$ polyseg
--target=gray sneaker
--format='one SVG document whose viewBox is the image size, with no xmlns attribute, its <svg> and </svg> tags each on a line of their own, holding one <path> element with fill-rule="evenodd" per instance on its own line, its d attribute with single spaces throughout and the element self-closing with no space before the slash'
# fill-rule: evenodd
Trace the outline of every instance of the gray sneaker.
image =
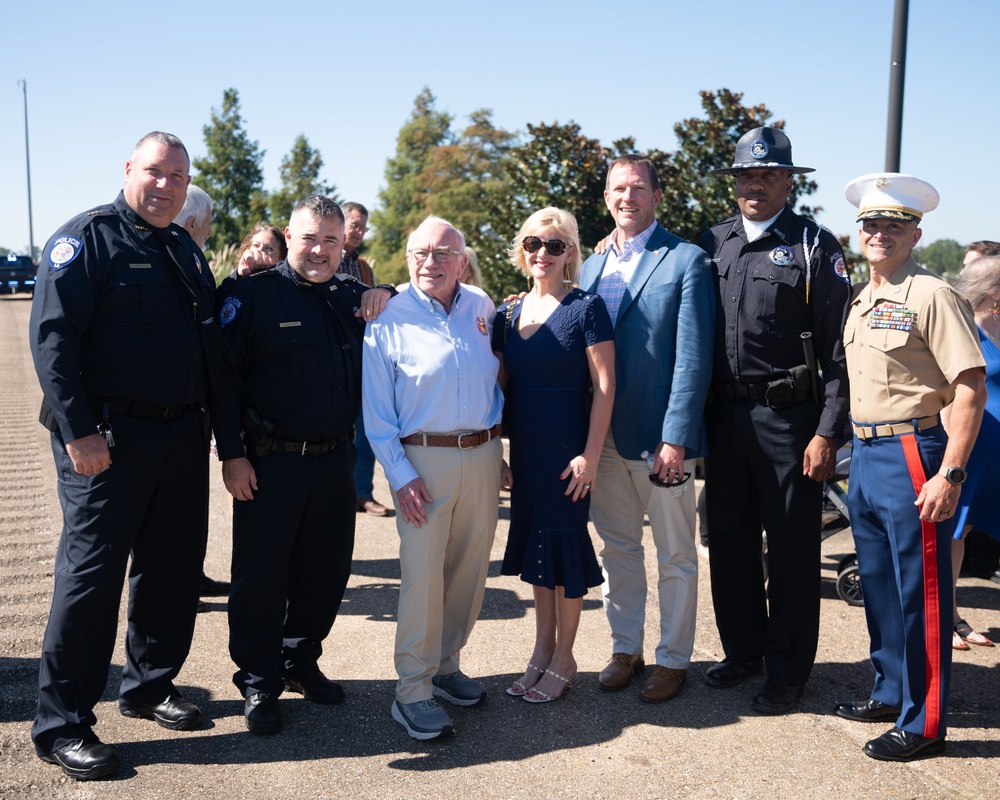
<svg viewBox="0 0 1000 800">
<path fill-rule="evenodd" d="M 453 724 L 451 719 L 435 700 L 431 699 L 404 704 L 397 699 L 393 702 L 391 713 L 393 719 L 403 725 L 410 737 L 420 740 L 428 740 L 453 733 Z"/>
<path fill-rule="evenodd" d="M 435 676 L 432 680 L 434 696 L 439 697 L 453 704 L 461 706 L 473 706 L 485 700 L 487 695 L 485 688 L 481 683 L 467 676 L 460 671 L 447 674 Z"/>
</svg>

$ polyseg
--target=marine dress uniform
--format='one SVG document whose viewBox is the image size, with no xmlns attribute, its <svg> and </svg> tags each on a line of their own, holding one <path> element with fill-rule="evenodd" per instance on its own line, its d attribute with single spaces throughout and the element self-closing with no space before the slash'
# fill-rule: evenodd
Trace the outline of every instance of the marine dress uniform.
<svg viewBox="0 0 1000 800">
<path fill-rule="evenodd" d="M 800 687 L 808 680 L 814 661 L 819 633 L 821 484 L 803 474 L 803 454 L 814 435 L 842 439 L 847 429 L 847 385 L 841 336 L 850 290 L 841 247 L 830 233 L 785 207 L 762 235 L 751 242 L 742 216 L 732 217 L 707 231 L 698 243 L 711 257 L 717 283 L 717 313 L 712 385 L 706 410 L 709 444 L 707 504 L 713 600 L 717 624 L 727 661 L 757 670 L 762 658 L 769 680 L 785 686 Z M 822 369 L 822 378 L 808 369 L 802 335 L 810 335 L 810 346 Z M 761 529 L 767 532 L 769 572 L 766 595 L 761 564 Z"/>
<path fill-rule="evenodd" d="M 870 635 L 875 681 L 869 702 L 837 706 L 840 715 L 870 721 L 896 718 L 896 729 L 933 740 L 944 740 L 950 671 L 952 611 L 950 540 L 954 520 L 923 521 L 914 502 L 926 480 L 939 472 L 948 440 L 939 413 L 955 399 L 954 381 L 962 371 L 984 366 L 971 307 L 945 282 L 908 258 L 878 289 L 868 284 L 853 301 L 843 336 L 850 374 L 851 414 L 854 434 L 849 486 L 849 506 Z M 861 208 L 861 219 L 919 203 L 911 198 L 907 203 L 875 189 L 876 200 L 861 196 L 878 181 L 894 184 L 887 192 L 902 192 L 917 179 L 892 175 L 863 177 L 848 185 L 848 199 Z M 910 222 L 937 205 L 937 193 L 927 184 L 933 200 L 901 211 Z M 865 751 L 874 757 L 909 760 L 870 752 L 871 741 Z M 926 752 L 943 751 L 943 741 Z"/>
<path fill-rule="evenodd" d="M 260 487 L 250 501 L 234 501 L 232 588 L 229 601 L 230 651 L 238 670 L 232 680 L 247 699 L 261 692 L 273 699 L 280 695 L 288 681 L 323 687 L 324 698 L 310 697 L 318 702 L 335 702 L 344 696 L 337 685 L 318 678 L 317 662 L 342 600 L 350 572 L 355 530 L 354 451 L 351 441 L 354 421 L 360 410 L 363 321 L 353 316 L 367 287 L 343 273 L 324 283 L 308 283 L 285 261 L 267 271 L 236 281 L 220 299 L 219 322 L 235 353 L 244 384 L 241 406 L 247 451 Z M 215 429 L 222 460 L 243 456 L 239 431 Z"/>
<path fill-rule="evenodd" d="M 214 281 L 205 259 L 183 228 L 151 228 L 120 194 L 115 202 L 77 216 L 58 231 L 44 249 L 30 320 L 30 346 L 45 399 L 42 422 L 50 429 L 64 523 L 56 557 L 53 601 L 41 653 L 38 709 L 31 736 L 42 758 L 79 740 L 96 743 L 93 708 L 106 686 L 116 635 L 122 583 L 130 555 L 128 620 L 120 698 L 122 714 L 153 717 L 149 707 L 177 695 L 173 683 L 188 653 L 193 632 L 207 532 L 208 471 L 206 402 L 210 392 L 209 361 L 216 361 L 204 344 L 212 319 Z M 110 448 L 111 466 L 94 475 L 76 474 L 65 444 L 96 433 L 104 433 Z M 188 710 L 159 724 L 186 730 L 201 721 L 198 709 L 186 701 Z"/>
</svg>

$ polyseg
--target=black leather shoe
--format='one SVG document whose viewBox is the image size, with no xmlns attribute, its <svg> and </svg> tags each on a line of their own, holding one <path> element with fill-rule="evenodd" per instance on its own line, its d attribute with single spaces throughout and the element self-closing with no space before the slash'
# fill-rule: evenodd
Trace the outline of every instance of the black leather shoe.
<svg viewBox="0 0 1000 800">
<path fill-rule="evenodd" d="M 327 705 L 338 704 L 344 700 L 345 692 L 340 684 L 325 677 L 320 670 L 302 676 L 286 676 L 284 680 L 286 690 L 304 695 L 306 699 L 316 703 Z"/>
<path fill-rule="evenodd" d="M 202 573 L 200 584 L 200 596 L 228 596 L 230 591 L 231 584 L 228 582 L 215 580 Z"/>
<path fill-rule="evenodd" d="M 117 772 L 121 765 L 116 751 L 98 740 L 84 742 L 81 738 L 49 754 L 40 756 L 42 761 L 59 765 L 65 774 L 81 781 L 102 778 Z"/>
<path fill-rule="evenodd" d="M 263 692 L 259 692 L 246 697 L 244 713 L 247 728 L 251 733 L 264 735 L 278 732 L 281 726 L 280 713 L 277 698 Z"/>
<path fill-rule="evenodd" d="M 762 665 L 761 660 L 747 661 L 741 661 L 727 658 L 707 669 L 704 681 L 707 685 L 719 688 L 730 688 L 737 685 L 752 676 L 760 673 Z"/>
<path fill-rule="evenodd" d="M 188 731 L 196 729 L 200 725 L 202 718 L 202 713 L 196 705 L 178 694 L 172 694 L 156 705 L 145 705 L 129 703 L 123 699 L 119 700 L 120 713 L 124 716 L 135 718 L 152 719 L 162 727 L 172 730 Z"/>
<path fill-rule="evenodd" d="M 783 684 L 769 678 L 762 688 L 754 697 L 751 704 L 752 709 L 760 713 L 771 715 L 779 715 L 790 712 L 802 695 L 804 687 L 802 684 Z"/>
<path fill-rule="evenodd" d="M 895 728 L 865 744 L 863 752 L 870 757 L 879 760 L 903 762 L 940 754 L 945 751 L 945 738 L 930 738 Z"/>
<path fill-rule="evenodd" d="M 898 718 L 901 712 L 900 708 L 890 706 L 880 701 L 869 698 L 859 702 L 844 702 L 837 705 L 834 711 L 837 715 L 850 720 L 869 722 L 876 722 L 894 720 Z"/>
</svg>

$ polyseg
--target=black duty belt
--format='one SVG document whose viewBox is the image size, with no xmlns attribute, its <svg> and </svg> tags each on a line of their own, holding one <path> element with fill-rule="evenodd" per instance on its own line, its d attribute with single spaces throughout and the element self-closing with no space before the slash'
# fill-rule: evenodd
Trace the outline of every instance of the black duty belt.
<svg viewBox="0 0 1000 800">
<path fill-rule="evenodd" d="M 416 433 L 400 439 L 401 444 L 417 445 L 428 447 L 456 447 L 460 449 L 471 449 L 486 443 L 500 436 L 501 425 L 498 423 L 489 429 L 475 432 L 456 434 L 438 434 Z"/>
<path fill-rule="evenodd" d="M 751 400 L 755 401 L 764 400 L 770 380 L 756 382 L 746 383 L 714 381 L 711 386 L 713 393 L 729 400 Z"/>
<path fill-rule="evenodd" d="M 90 409 L 96 416 L 113 415 L 149 418 L 175 419 L 193 410 L 203 408 L 203 404 L 199 403 L 165 406 L 134 401 L 123 398 L 105 398 L 98 400 L 91 399 Z"/>
<path fill-rule="evenodd" d="M 289 453 L 307 456 L 315 456 L 325 454 L 348 442 L 353 434 L 349 431 L 332 439 L 315 442 L 283 440 L 274 440 L 271 444 L 269 453 Z"/>
</svg>

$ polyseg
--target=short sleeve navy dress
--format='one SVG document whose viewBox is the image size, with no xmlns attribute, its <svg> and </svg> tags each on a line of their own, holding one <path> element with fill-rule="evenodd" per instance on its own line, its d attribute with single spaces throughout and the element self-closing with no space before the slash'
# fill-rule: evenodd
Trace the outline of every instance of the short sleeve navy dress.
<svg viewBox="0 0 1000 800">
<path fill-rule="evenodd" d="M 523 581 L 550 589 L 563 585 L 566 598 L 583 597 L 588 589 L 604 582 L 587 527 L 590 507 L 590 493 L 574 503 L 564 493 L 569 481 L 559 479 L 571 459 L 584 452 L 589 428 L 591 381 L 585 348 L 613 338 L 613 326 L 602 298 L 573 288 L 543 324 L 526 340 L 516 328 L 521 305 L 516 303 L 508 328 L 507 305 L 501 306 L 494 321 L 493 350 L 504 353 L 504 363 L 509 380 L 508 425 L 513 483 L 510 529 L 501 574 L 519 575 Z"/>
<path fill-rule="evenodd" d="M 959 539 L 967 523 L 971 524 L 975 530 L 980 530 L 1000 539 L 1000 516 L 997 512 L 997 493 L 1000 488 L 1000 459 L 996 456 L 1000 447 L 1000 350 L 982 330 L 978 329 L 981 346 L 986 363 L 987 402 L 978 436 L 966 466 L 968 478 L 962 489 L 956 509 L 954 537 Z"/>
</svg>

